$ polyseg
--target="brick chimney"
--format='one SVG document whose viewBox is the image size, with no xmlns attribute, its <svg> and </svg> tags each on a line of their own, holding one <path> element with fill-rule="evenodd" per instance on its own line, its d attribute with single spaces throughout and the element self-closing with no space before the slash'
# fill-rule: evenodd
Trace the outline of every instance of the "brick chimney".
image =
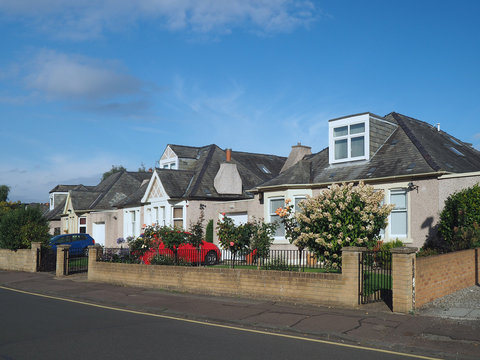
<svg viewBox="0 0 480 360">
<path fill-rule="evenodd" d="M 231 161 L 231 150 L 232 152 L 231 148 L 227 148 L 226 151 L 226 161 L 229 162 Z"/>
<path fill-rule="evenodd" d="M 311 147 L 303 145 L 299 142 L 298 141 L 297 145 L 292 146 L 292 149 L 289 155 L 280 172 L 281 173 L 291 167 L 304 158 L 305 155 L 307 155 L 311 154 Z"/>
</svg>

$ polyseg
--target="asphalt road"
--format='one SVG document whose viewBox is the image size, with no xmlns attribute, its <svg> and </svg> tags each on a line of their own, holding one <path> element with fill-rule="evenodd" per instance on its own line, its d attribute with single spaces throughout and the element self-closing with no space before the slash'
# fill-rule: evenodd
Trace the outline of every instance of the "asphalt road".
<svg viewBox="0 0 480 360">
<path fill-rule="evenodd" d="M 110 309 L 31 295 L 0 289 L 0 359 L 206 359 L 359 359 L 408 359 L 401 355 L 347 347 L 300 339 L 279 336 L 272 334 L 237 330 L 233 328 L 213 326 L 203 323 L 171 319 Z"/>
</svg>

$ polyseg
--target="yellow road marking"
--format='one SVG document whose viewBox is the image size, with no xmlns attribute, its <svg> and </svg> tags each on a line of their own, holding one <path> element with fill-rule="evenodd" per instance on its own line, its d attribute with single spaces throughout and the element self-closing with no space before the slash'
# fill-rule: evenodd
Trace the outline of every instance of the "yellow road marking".
<svg viewBox="0 0 480 360">
<path fill-rule="evenodd" d="M 94 307 L 111 310 L 146 316 L 154 317 L 185 322 L 215 327 L 260 334 L 298 340 L 325 344 L 343 347 L 347 348 L 371 351 L 419 359 L 436 360 L 442 360 L 438 358 L 410 354 L 387 350 L 372 348 L 364 346 L 346 344 L 325 340 L 315 339 L 304 337 L 271 332 L 226 325 L 207 322 L 203 321 L 188 319 L 166 315 L 156 314 L 102 305 L 82 301 L 36 293 L 16 289 L 2 286 L 0 284 L 0 289 L 36 296 L 46 298 L 68 302 Z"/>
</svg>

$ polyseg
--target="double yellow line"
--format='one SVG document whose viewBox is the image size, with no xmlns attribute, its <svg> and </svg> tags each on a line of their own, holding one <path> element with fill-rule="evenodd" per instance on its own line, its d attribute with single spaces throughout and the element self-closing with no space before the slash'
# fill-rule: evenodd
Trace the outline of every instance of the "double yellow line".
<svg viewBox="0 0 480 360">
<path fill-rule="evenodd" d="M 134 314 L 178 321 L 203 325 L 245 332 L 279 337 L 298 340 L 337 346 L 354 349 L 370 351 L 395 355 L 419 359 L 437 360 L 441 360 L 441 359 L 430 357 L 410 354 L 362 346 L 339 343 L 325 340 L 315 339 L 299 336 L 270 332 L 239 327 L 188 319 L 166 315 L 156 314 L 102 305 L 64 298 L 36 293 L 5 287 L 0 285 L 0 289 L 51 299 L 89 306 L 110 310 Z"/>
</svg>

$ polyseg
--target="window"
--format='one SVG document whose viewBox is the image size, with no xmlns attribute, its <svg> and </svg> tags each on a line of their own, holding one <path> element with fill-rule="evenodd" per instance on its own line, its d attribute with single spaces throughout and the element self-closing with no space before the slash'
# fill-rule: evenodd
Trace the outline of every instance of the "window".
<svg viewBox="0 0 480 360">
<path fill-rule="evenodd" d="M 173 223 L 174 227 L 183 228 L 183 207 L 174 207 L 173 210 Z"/>
<path fill-rule="evenodd" d="M 390 215 L 390 238 L 400 237 L 405 238 L 408 236 L 408 230 L 407 223 L 408 225 L 407 208 L 407 191 L 404 189 L 397 190 L 390 190 L 390 203 L 395 205 L 395 207 L 392 211 Z"/>
<path fill-rule="evenodd" d="M 278 198 L 273 198 L 269 200 L 270 202 L 269 212 L 270 218 L 270 223 L 277 222 L 278 226 L 275 232 L 274 236 L 277 237 L 284 237 L 285 235 L 285 230 L 284 226 L 281 222 L 280 220 L 280 216 L 276 214 L 276 210 L 281 207 L 284 207 L 285 203 L 283 196 Z"/>
<path fill-rule="evenodd" d="M 337 127 L 333 129 L 334 153 L 334 160 L 345 160 L 365 157 L 366 148 L 365 147 L 365 123 L 360 123 Z"/>
<path fill-rule="evenodd" d="M 84 233 L 88 232 L 86 230 L 87 225 L 86 224 L 86 217 L 80 217 L 79 220 L 79 233 Z"/>
<path fill-rule="evenodd" d="M 297 205 L 300 203 L 300 202 L 306 199 L 306 197 L 302 196 L 298 196 L 300 197 L 294 197 L 294 210 L 295 212 L 299 212 L 303 210 Z"/>
<path fill-rule="evenodd" d="M 130 211 L 130 223 L 131 235 L 135 236 L 136 226 L 137 220 L 136 211 Z"/>
<path fill-rule="evenodd" d="M 166 225 L 166 213 L 165 206 L 161 206 L 160 209 L 160 216 L 162 217 L 158 217 L 159 215 L 157 214 L 157 221 L 160 221 L 161 225 L 164 226 Z"/>
<path fill-rule="evenodd" d="M 147 208 L 146 211 L 145 220 L 146 218 L 145 223 L 148 225 L 152 224 L 153 226 L 154 220 L 152 217 L 152 210 L 151 208 Z"/>
</svg>

